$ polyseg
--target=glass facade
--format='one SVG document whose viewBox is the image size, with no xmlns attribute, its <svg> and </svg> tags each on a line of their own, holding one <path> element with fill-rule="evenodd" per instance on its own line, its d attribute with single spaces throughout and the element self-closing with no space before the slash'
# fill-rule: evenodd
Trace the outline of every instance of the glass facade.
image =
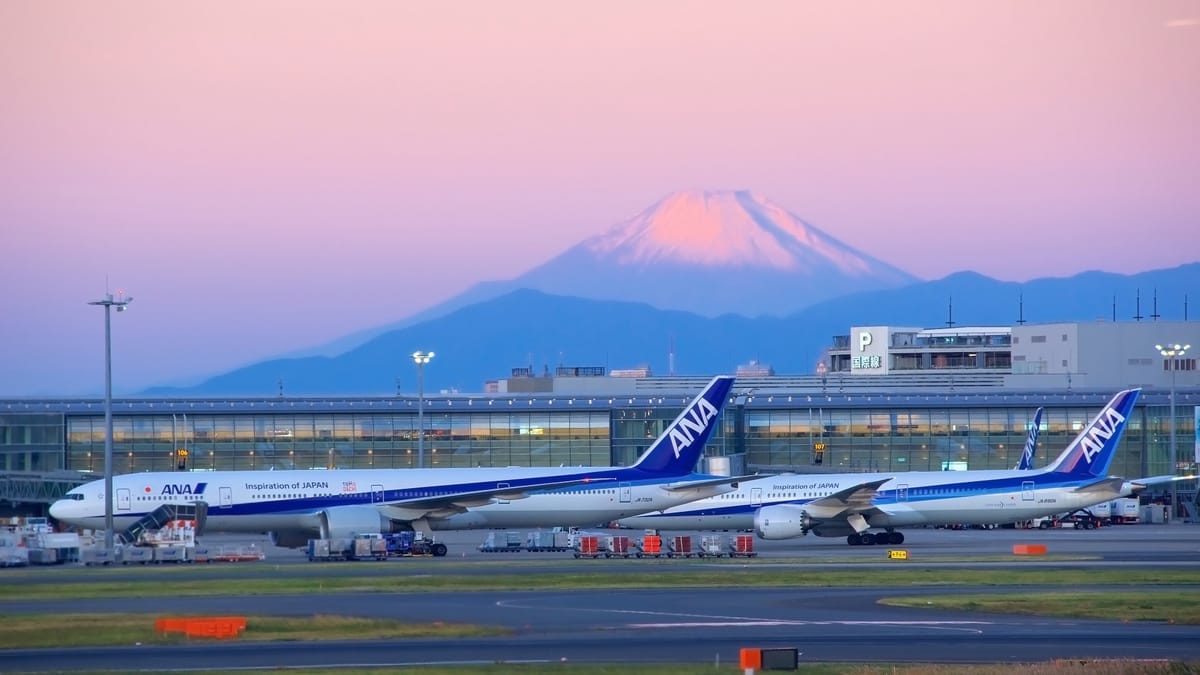
<svg viewBox="0 0 1200 675">
<path fill-rule="evenodd" d="M 64 415 L 52 413 L 0 413 L 0 472 L 31 471 L 45 472 L 63 469 L 64 425 Z"/>
<path fill-rule="evenodd" d="M 178 470 L 247 470 L 365 468 L 416 468 L 418 453 L 416 414 L 301 414 L 239 414 L 171 416 L 138 416 L 114 418 L 114 470 L 119 473 Z M 424 453 L 426 467 L 473 467 L 593 465 L 610 465 L 609 414 L 593 411 L 475 413 L 425 413 Z M 66 469 L 103 472 L 104 422 L 103 415 L 74 417 L 67 420 Z"/>
<path fill-rule="evenodd" d="M 1019 461 L 1035 408 L 1001 408 L 983 407 L 946 409 L 926 408 L 821 408 L 750 410 L 745 411 L 745 444 L 747 465 L 843 472 L 866 472 L 1012 469 Z M 1115 475 L 1135 477 L 1172 472 L 1166 470 L 1166 436 L 1150 438 L 1145 432 L 1144 409 L 1136 409 L 1110 471 Z M 1095 407 L 1046 408 L 1040 432 L 1035 467 L 1045 466 L 1074 438 L 1095 413 Z M 1176 432 L 1179 437 L 1189 434 L 1192 423 L 1180 416 Z M 1159 455 L 1147 457 L 1147 450 L 1155 448 Z"/>
<path fill-rule="evenodd" d="M 744 455 L 747 469 L 843 472 L 1013 468 L 1017 463 L 1035 407 L 1046 406 L 1035 466 L 1045 466 L 1077 434 L 1100 404 L 1070 404 L 1060 396 L 1012 397 L 1002 405 L 972 405 L 968 396 L 953 404 L 937 404 L 943 397 L 913 397 L 933 404 L 870 404 L 867 396 L 852 400 L 835 398 L 821 408 L 805 403 L 770 404 L 763 398 L 727 406 L 719 433 L 710 440 L 706 455 Z M 121 404 L 114 415 L 114 470 L 117 474 L 141 471 L 368 468 L 411 468 L 417 466 L 417 416 L 415 408 L 345 401 L 276 404 L 273 411 L 260 401 L 228 404 L 238 410 L 197 412 L 199 402 Z M 600 466 L 632 464 L 682 407 L 682 399 L 621 399 L 577 407 L 513 398 L 486 403 L 455 401 L 425 412 L 425 463 L 427 467 Z M 84 402 L 64 412 L 40 413 L 0 411 L 0 471 L 49 471 L 64 469 L 100 473 L 104 470 L 104 417 L 99 405 Z M 1157 403 L 1136 407 L 1110 473 L 1130 478 L 1190 471 L 1195 432 L 1193 405 L 1176 407 L 1176 436 L 1184 466 L 1175 467 L 1169 453 L 1168 405 Z M 157 411 L 163 407 L 194 409 L 186 414 Z"/>
</svg>

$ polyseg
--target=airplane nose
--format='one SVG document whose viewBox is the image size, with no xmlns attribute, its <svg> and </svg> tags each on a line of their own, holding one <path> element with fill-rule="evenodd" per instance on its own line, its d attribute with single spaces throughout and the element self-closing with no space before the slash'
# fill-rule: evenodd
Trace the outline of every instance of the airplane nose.
<svg viewBox="0 0 1200 675">
<path fill-rule="evenodd" d="M 53 502 L 49 509 L 49 515 L 57 520 L 62 520 L 65 516 L 67 512 L 67 500 L 58 500 Z"/>
</svg>

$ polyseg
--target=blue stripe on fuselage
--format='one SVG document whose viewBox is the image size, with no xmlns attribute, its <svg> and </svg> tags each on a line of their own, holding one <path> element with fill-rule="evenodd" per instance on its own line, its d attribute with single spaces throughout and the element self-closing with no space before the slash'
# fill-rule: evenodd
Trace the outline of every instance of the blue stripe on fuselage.
<svg viewBox="0 0 1200 675">
<path fill-rule="evenodd" d="M 374 499 L 375 492 L 360 492 L 297 498 L 273 499 L 261 499 L 224 506 L 209 503 L 209 514 L 216 516 L 305 514 L 339 506 L 395 503 L 407 500 L 438 497 L 494 489 L 498 482 L 508 483 L 514 491 L 524 486 L 546 482 L 546 477 L 503 481 L 488 481 L 423 488 L 407 488 L 384 490 L 382 500 Z M 611 475 L 582 474 L 553 476 L 555 481 L 568 481 L 592 477 L 595 482 L 573 486 L 540 490 L 533 488 L 533 492 L 566 493 L 630 486 L 664 485 L 693 480 L 711 480 L 714 476 L 697 474 L 664 478 L 646 478 L 646 472 L 634 469 L 625 469 Z M 120 514 L 141 517 L 144 513 Z"/>
<path fill-rule="evenodd" d="M 930 486 L 906 487 L 906 499 L 898 500 L 898 490 L 894 488 L 878 491 L 871 502 L 875 505 L 884 507 L 897 504 L 924 503 L 953 498 L 1008 494 L 1018 493 L 1023 490 L 1023 484 L 1033 482 L 1035 492 L 1052 489 L 1071 489 L 1094 482 L 1096 478 L 1081 479 L 1071 476 L 1069 480 L 1053 480 L 1054 473 L 1032 475 L 1026 471 L 1026 475 Z M 791 499 L 762 499 L 760 504 L 753 506 L 746 502 L 725 506 L 709 506 L 689 508 L 687 504 L 671 508 L 664 518 L 752 514 L 762 507 L 784 504 L 802 505 L 824 498 L 820 496 L 811 498 Z M 644 517 L 652 518 L 660 514 L 644 514 Z M 898 474 L 898 480 L 902 480 L 903 474 Z"/>
</svg>

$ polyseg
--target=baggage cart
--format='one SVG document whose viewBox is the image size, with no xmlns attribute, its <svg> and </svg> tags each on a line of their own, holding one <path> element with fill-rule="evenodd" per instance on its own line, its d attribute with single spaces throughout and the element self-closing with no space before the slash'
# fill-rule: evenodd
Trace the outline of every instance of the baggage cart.
<svg viewBox="0 0 1200 675">
<path fill-rule="evenodd" d="M 83 548 L 80 552 L 81 561 L 86 566 L 91 566 L 98 565 L 107 566 L 112 564 L 114 559 L 113 553 L 111 550 L 100 548 Z"/>
<path fill-rule="evenodd" d="M 568 533 L 563 531 L 536 531 L 528 533 L 526 543 L 525 549 L 532 552 L 559 552 L 569 550 L 568 541 Z"/>
<path fill-rule="evenodd" d="M 616 557 L 627 558 L 634 555 L 634 551 L 631 547 L 630 538 L 624 535 L 615 535 L 607 537 L 607 549 L 605 553 L 606 558 Z"/>
<path fill-rule="evenodd" d="M 720 535 L 704 535 L 701 539 L 700 548 L 698 552 L 698 557 L 723 557 L 725 554 Z"/>
<path fill-rule="evenodd" d="M 596 559 L 603 555 L 600 545 L 600 536 L 592 534 L 580 535 L 576 538 L 576 544 L 574 554 L 575 559 L 585 557 Z"/>
<path fill-rule="evenodd" d="M 126 546 L 119 549 L 119 560 L 123 565 L 136 564 L 140 564 L 145 565 L 153 560 L 153 549 L 133 546 Z"/>
<path fill-rule="evenodd" d="M 689 558 L 693 556 L 692 537 L 689 535 L 675 535 L 670 538 L 669 543 L 668 557 L 682 557 Z"/>
<path fill-rule="evenodd" d="M 757 554 L 754 548 L 754 539 L 752 534 L 737 534 L 730 536 L 729 546 L 729 553 L 730 557 L 755 557 Z"/>
<path fill-rule="evenodd" d="M 493 531 L 488 533 L 483 543 L 478 547 L 481 552 L 518 552 L 523 551 L 519 532 L 500 531 Z"/>
<path fill-rule="evenodd" d="M 662 536 L 657 534 L 647 534 L 639 540 L 639 550 L 638 557 L 660 557 L 665 554 L 662 544 Z"/>
</svg>

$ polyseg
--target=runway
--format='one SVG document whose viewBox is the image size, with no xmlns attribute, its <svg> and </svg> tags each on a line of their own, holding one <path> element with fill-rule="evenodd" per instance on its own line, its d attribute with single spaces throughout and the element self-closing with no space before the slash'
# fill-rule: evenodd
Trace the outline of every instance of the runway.
<svg viewBox="0 0 1200 675">
<path fill-rule="evenodd" d="M 188 598 L 185 602 L 188 613 L 242 613 L 309 615 L 315 612 L 389 618 L 421 622 L 445 621 L 505 626 L 514 631 L 509 637 L 466 639 L 196 645 L 57 650 L 14 650 L 3 653 L 7 671 L 160 670 L 186 663 L 189 668 L 210 669 L 286 666 L 328 667 L 453 662 L 526 661 L 735 663 L 741 646 L 797 647 L 804 662 L 933 661 L 950 663 L 1017 662 L 1065 658 L 1195 659 L 1200 627 L 1002 616 L 889 607 L 876 604 L 877 598 L 944 590 L 864 588 L 858 589 L 763 589 L 720 591 L 666 590 L 371 594 Z M 40 610 L 104 611 L 162 613 L 161 598 L 44 603 Z M 992 587 L 955 589 L 962 592 L 1005 592 Z M 21 612 L 25 607 L 4 607 L 5 612 Z"/>
<path fill-rule="evenodd" d="M 0 602 L 0 613 L 53 612 L 144 612 L 148 614 L 257 614 L 307 616 L 317 613 L 504 626 L 512 632 L 506 637 L 441 640 L 405 640 L 158 646 L 6 651 L 1 654 L 7 671 L 161 670 L 180 667 L 213 669 L 276 666 L 325 667 L 514 661 L 736 663 L 740 647 L 797 647 L 803 662 L 1021 662 L 1063 658 L 1195 659 L 1200 626 L 1026 617 L 882 606 L 879 598 L 904 595 L 1013 592 L 1037 588 L 919 586 L 900 589 L 866 585 L 852 588 L 663 589 L 314 594 Z M 1027 563 L 954 561 L 965 556 L 1011 555 L 1012 541 L 1047 542 L 1052 554 L 1061 548 L 1087 560 L 1039 563 L 1049 565 L 1200 567 L 1200 531 L 1187 526 L 1129 526 L 1095 531 L 913 531 L 905 547 L 919 564 L 936 574 L 936 565 L 972 566 Z M 497 573 L 497 565 L 474 563 L 491 560 L 545 561 L 503 565 L 504 573 L 539 575 L 552 569 L 661 570 L 664 575 L 704 561 L 574 560 L 567 554 L 482 554 L 468 549 L 483 533 L 459 533 L 447 539 L 458 558 L 339 564 L 337 575 L 414 574 L 414 583 L 442 563 L 453 563 L 454 573 Z M 874 564 L 885 565 L 886 547 L 811 546 L 812 540 L 760 543 L 765 564 L 814 569 L 858 565 L 868 585 Z M 304 578 L 331 567 L 301 564 L 294 552 L 267 551 L 272 573 Z M 199 567 L 161 573 L 146 568 L 147 580 L 190 577 Z M 71 582 L 84 570 L 56 569 L 45 572 Z M 113 578 L 109 574 L 87 570 L 88 578 Z M 1200 596 L 1192 586 L 1179 592 Z"/>
</svg>

